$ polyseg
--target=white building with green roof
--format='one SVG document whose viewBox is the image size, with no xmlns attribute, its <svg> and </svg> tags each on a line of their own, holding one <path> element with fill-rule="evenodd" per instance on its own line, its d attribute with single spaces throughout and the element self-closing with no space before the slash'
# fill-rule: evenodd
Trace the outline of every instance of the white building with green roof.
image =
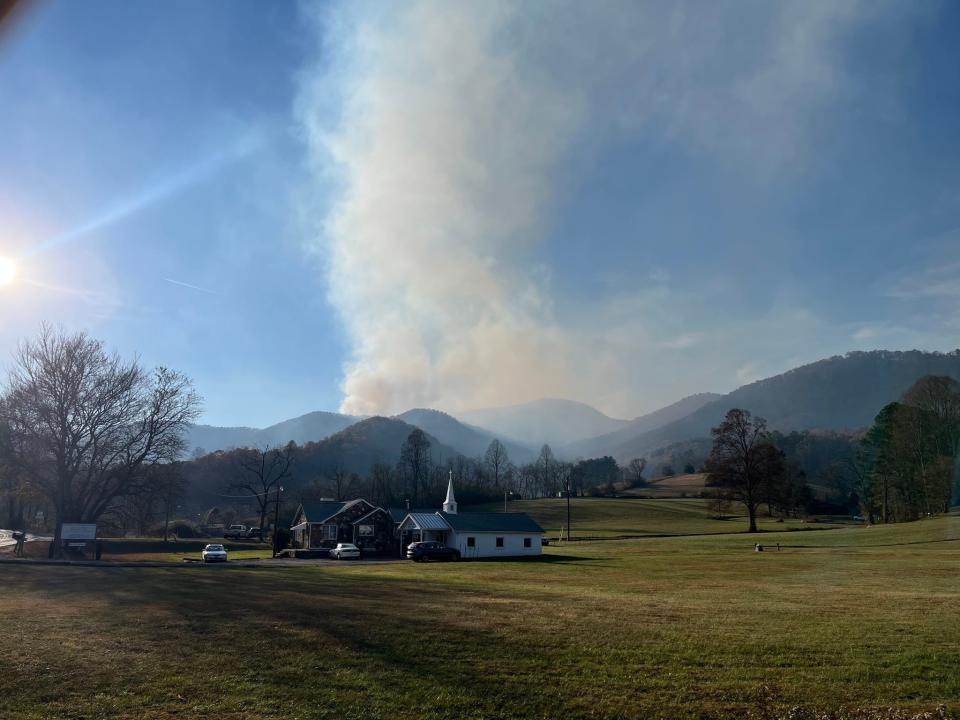
<svg viewBox="0 0 960 720">
<path fill-rule="evenodd" d="M 442 511 L 408 513 L 398 527 L 404 545 L 418 541 L 435 541 L 458 550 L 464 559 L 477 558 L 531 556 L 541 554 L 544 531 L 528 514 L 521 512 L 458 512 L 451 478 L 448 484 L 447 494 Z"/>
</svg>

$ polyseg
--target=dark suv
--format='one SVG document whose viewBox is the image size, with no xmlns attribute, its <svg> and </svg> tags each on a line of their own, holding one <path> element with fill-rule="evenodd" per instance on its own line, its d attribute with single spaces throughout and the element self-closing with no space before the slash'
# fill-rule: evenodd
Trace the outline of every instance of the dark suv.
<svg viewBox="0 0 960 720">
<path fill-rule="evenodd" d="M 406 555 L 407 559 L 411 559 L 417 562 L 423 562 L 433 560 L 459 561 L 461 556 L 457 549 L 447 547 L 439 542 L 414 542 L 407 547 Z"/>
</svg>

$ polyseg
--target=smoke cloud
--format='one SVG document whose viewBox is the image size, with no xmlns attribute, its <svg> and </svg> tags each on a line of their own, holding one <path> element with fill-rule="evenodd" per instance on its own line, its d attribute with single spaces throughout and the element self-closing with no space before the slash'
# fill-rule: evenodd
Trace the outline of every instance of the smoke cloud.
<svg viewBox="0 0 960 720">
<path fill-rule="evenodd" d="M 843 82 L 830 60 L 837 36 L 856 14 L 854 4 L 834 3 L 707 3 L 459 2 L 420 0 L 408 3 L 349 3 L 307 10 L 319 37 L 320 56 L 303 74 L 299 112 L 318 190 L 307 205 L 321 219 L 312 248 L 324 257 L 331 301 L 340 313 L 353 349 L 345 369 L 343 411 L 357 414 L 391 413 L 422 405 L 457 410 L 561 395 L 604 404 L 616 387 L 622 406 L 607 401 L 607 411 L 637 412 L 664 353 L 683 353 L 710 341 L 709 332 L 683 326 L 684 302 L 652 280 L 643 291 L 611 293 L 560 315 L 556 302 L 565 289 L 553 286 L 548 258 L 558 201 L 576 196 L 575 168 L 620 142 L 642 138 L 734 166 L 761 181 L 801 163 L 808 118 Z"/>
</svg>

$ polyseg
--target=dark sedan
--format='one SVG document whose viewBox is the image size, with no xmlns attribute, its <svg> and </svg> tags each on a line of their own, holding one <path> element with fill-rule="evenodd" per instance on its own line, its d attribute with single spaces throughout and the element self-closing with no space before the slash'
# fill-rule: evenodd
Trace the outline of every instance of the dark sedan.
<svg viewBox="0 0 960 720">
<path fill-rule="evenodd" d="M 406 557 L 417 562 L 422 562 L 434 560 L 441 561 L 459 561 L 461 556 L 457 549 L 447 547 L 439 542 L 416 542 L 409 545 L 406 552 Z"/>
</svg>

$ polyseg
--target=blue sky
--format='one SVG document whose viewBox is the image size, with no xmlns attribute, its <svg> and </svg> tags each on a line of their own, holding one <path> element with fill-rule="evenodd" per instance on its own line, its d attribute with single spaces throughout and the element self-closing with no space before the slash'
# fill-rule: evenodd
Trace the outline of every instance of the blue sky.
<svg viewBox="0 0 960 720">
<path fill-rule="evenodd" d="M 832 354 L 870 348 L 954 349 L 960 344 L 960 8 L 954 3 L 596 3 L 479 3 L 105 2 L 37 2 L 0 40 L 0 137 L 0 254 L 19 260 L 20 281 L 0 290 L 0 356 L 45 320 L 92 332 L 121 353 L 185 371 L 205 397 L 208 423 L 263 425 L 315 409 L 374 413 L 427 405 L 452 410 L 556 395 L 587 401 L 612 414 L 631 417 L 696 391 L 719 391 Z"/>
</svg>

